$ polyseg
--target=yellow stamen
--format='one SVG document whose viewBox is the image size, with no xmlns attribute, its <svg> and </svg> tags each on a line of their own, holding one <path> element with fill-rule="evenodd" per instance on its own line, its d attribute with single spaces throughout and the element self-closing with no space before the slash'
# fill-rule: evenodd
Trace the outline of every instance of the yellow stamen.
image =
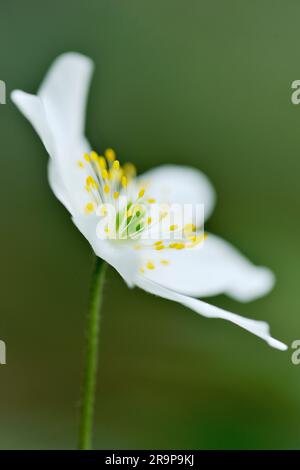
<svg viewBox="0 0 300 470">
<path fill-rule="evenodd" d="M 114 164 L 112 165 L 114 170 L 119 170 L 120 166 L 120 164 L 118 160 L 116 160 L 112 163 Z"/>
<path fill-rule="evenodd" d="M 167 260 L 164 259 L 160 261 L 161 264 L 165 266 L 169 265 L 171 263 Z"/>
<path fill-rule="evenodd" d="M 178 229 L 178 225 L 176 224 L 172 225 L 170 225 L 169 229 L 171 230 L 169 231 L 174 231 Z"/>
<path fill-rule="evenodd" d="M 121 166 L 119 169 L 114 171 L 114 177 L 118 182 L 120 181 L 123 174 L 123 170 Z"/>
<path fill-rule="evenodd" d="M 150 217 L 148 217 L 147 222 L 148 225 L 150 225 L 152 221 L 152 218 Z"/>
<path fill-rule="evenodd" d="M 106 169 L 102 169 L 101 174 L 103 179 L 108 179 L 108 173 Z"/>
<path fill-rule="evenodd" d="M 98 163 L 100 167 L 100 169 L 106 169 L 107 167 L 106 161 L 104 157 L 103 156 L 99 156 L 98 159 Z"/>
<path fill-rule="evenodd" d="M 86 204 L 85 209 L 86 213 L 92 213 L 94 210 L 94 204 L 91 202 L 90 202 Z"/>
<path fill-rule="evenodd" d="M 110 191 L 110 186 L 107 184 L 105 184 L 103 189 L 106 194 L 108 194 Z"/>
<path fill-rule="evenodd" d="M 92 151 L 90 155 L 90 157 L 93 162 L 97 162 L 98 160 L 98 156 L 96 152 L 94 151 Z"/>
<path fill-rule="evenodd" d="M 163 245 L 159 245 L 154 248 L 158 251 L 161 250 L 162 250 L 166 247 Z"/>
<path fill-rule="evenodd" d="M 156 199 L 152 198 L 150 198 L 150 200 L 149 198 L 147 202 L 150 204 L 152 204 L 156 202 Z"/>
<path fill-rule="evenodd" d="M 98 188 L 98 184 L 92 176 L 88 176 L 86 179 L 86 182 L 87 186 L 91 187 Z"/>
<path fill-rule="evenodd" d="M 156 269 L 155 268 L 155 265 L 150 261 L 146 264 L 147 269 L 152 270 Z"/>
<path fill-rule="evenodd" d="M 170 245 L 169 243 L 169 248 L 174 249 L 180 250 L 185 248 L 185 244 L 183 243 L 171 243 Z"/>
<path fill-rule="evenodd" d="M 92 161 L 90 159 L 90 158 L 89 154 L 85 153 L 84 155 L 84 159 L 88 162 Z"/>
<path fill-rule="evenodd" d="M 136 174 L 136 170 L 135 166 L 131 163 L 127 162 L 129 163 L 125 163 L 123 167 L 123 170 L 125 174 L 129 179 L 134 178 Z"/>
<path fill-rule="evenodd" d="M 190 224 L 186 224 L 184 228 L 184 231 L 188 233 L 189 232 L 194 232 L 196 231 L 196 227 L 195 224 L 189 223 Z"/>
<path fill-rule="evenodd" d="M 192 248 L 203 242 L 207 237 L 207 233 L 203 233 L 201 234 L 193 237 L 189 237 L 190 241 L 191 239 L 191 244 L 187 244 L 186 247 L 191 248 Z"/>
<path fill-rule="evenodd" d="M 119 192 L 116 191 L 116 193 L 115 191 L 113 196 L 115 200 L 118 199 L 119 195 Z"/>
<path fill-rule="evenodd" d="M 105 150 L 105 156 L 109 162 L 113 162 L 115 160 L 116 156 L 115 151 L 113 149 L 109 148 Z"/>
<path fill-rule="evenodd" d="M 176 249 L 179 250 L 184 249 L 185 248 L 185 244 L 183 243 L 177 243 Z"/>
<path fill-rule="evenodd" d="M 125 188 L 127 187 L 127 178 L 126 176 L 122 176 L 121 181 L 122 187 Z"/>
<path fill-rule="evenodd" d="M 80 168 L 83 168 L 84 167 L 84 163 L 83 162 L 79 160 L 77 163 Z"/>
<path fill-rule="evenodd" d="M 143 188 L 139 191 L 138 196 L 140 198 L 142 198 L 143 197 L 145 193 L 145 189 Z"/>
</svg>

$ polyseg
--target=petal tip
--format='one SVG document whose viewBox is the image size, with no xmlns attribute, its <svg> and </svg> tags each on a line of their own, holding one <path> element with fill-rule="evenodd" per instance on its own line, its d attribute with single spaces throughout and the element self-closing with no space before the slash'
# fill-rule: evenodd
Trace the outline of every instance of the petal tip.
<svg viewBox="0 0 300 470">
<path fill-rule="evenodd" d="M 286 351 L 288 348 L 288 346 L 280 341 L 273 338 L 269 338 L 267 342 L 272 347 L 282 351 Z"/>
<path fill-rule="evenodd" d="M 12 102 L 17 105 L 20 99 L 22 99 L 23 95 L 26 95 L 26 93 L 18 89 L 11 91 L 10 97 Z"/>
<path fill-rule="evenodd" d="M 248 281 L 245 283 L 233 285 L 228 292 L 228 294 L 236 299 L 241 302 L 248 302 L 256 299 L 262 297 L 267 294 L 271 291 L 275 283 L 275 276 L 273 272 L 269 269 L 265 267 L 251 267 L 249 271 L 246 272 L 245 279 Z"/>
<path fill-rule="evenodd" d="M 86 62 L 84 63 L 91 65 L 89 66 L 93 66 L 93 62 L 91 58 L 81 53 L 74 51 L 69 51 L 59 55 L 55 60 L 54 63 L 60 62 L 64 62 L 68 61 L 73 62 Z"/>
</svg>

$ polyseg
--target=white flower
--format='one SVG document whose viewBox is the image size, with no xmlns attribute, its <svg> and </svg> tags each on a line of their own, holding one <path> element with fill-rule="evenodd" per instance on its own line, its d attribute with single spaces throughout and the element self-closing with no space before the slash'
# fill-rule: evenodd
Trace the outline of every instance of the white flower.
<svg viewBox="0 0 300 470">
<path fill-rule="evenodd" d="M 92 61 L 78 53 L 67 53 L 58 58 L 52 65 L 36 96 L 16 90 L 12 93 L 12 99 L 33 126 L 42 140 L 50 156 L 48 170 L 50 185 L 55 194 L 71 214 L 73 222 L 90 243 L 95 253 L 116 269 L 130 287 L 138 286 L 148 292 L 182 304 L 204 316 L 228 320 L 258 336 L 274 347 L 283 350 L 288 347 L 270 336 L 268 323 L 245 318 L 211 305 L 196 298 L 224 293 L 240 301 L 249 301 L 265 294 L 273 287 L 274 276 L 267 268 L 255 266 L 228 243 L 215 235 L 209 234 L 206 241 L 191 223 L 187 231 L 185 226 L 179 228 L 183 240 L 165 244 L 164 239 L 151 243 L 140 236 L 151 222 L 147 211 L 154 200 L 158 203 L 204 204 L 206 218 L 212 211 L 215 200 L 214 191 L 209 181 L 200 171 L 185 167 L 166 165 L 148 172 L 135 180 L 133 165 L 121 169 L 113 151 L 108 148 L 104 158 L 92 152 L 84 134 L 85 109 L 88 89 L 93 68 Z M 97 231 L 102 203 L 118 199 L 125 191 L 133 202 L 143 202 L 142 224 L 135 223 L 135 241 L 112 239 L 109 233 L 112 227 L 106 226 L 107 238 L 99 237 Z M 122 223 L 130 218 L 138 216 L 122 212 L 121 217 Z M 140 181 L 146 182 L 146 187 L 141 187 Z"/>
</svg>

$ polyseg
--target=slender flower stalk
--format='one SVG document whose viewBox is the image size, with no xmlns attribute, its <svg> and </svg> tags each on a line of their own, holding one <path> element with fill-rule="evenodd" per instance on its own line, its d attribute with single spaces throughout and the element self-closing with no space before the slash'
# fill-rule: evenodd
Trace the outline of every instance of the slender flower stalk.
<svg viewBox="0 0 300 470">
<path fill-rule="evenodd" d="M 100 312 L 103 296 L 103 287 L 107 265 L 104 261 L 97 257 L 93 275 L 91 282 L 90 301 L 87 319 L 86 344 L 85 369 L 83 381 L 81 410 L 78 443 L 79 450 L 89 450 L 92 446 L 92 436 L 95 398 L 97 374 L 98 350 L 100 323 Z"/>
</svg>

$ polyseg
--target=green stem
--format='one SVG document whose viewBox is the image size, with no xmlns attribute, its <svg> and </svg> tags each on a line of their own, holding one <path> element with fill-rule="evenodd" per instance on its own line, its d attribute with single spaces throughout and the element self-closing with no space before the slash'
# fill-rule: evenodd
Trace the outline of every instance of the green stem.
<svg viewBox="0 0 300 470">
<path fill-rule="evenodd" d="M 97 257 L 94 271 L 91 282 L 90 298 L 89 309 L 87 319 L 85 368 L 83 383 L 79 433 L 78 447 L 81 451 L 91 449 L 95 398 L 98 356 L 98 342 L 100 323 L 100 311 L 103 294 L 103 286 L 107 264 Z"/>
</svg>

